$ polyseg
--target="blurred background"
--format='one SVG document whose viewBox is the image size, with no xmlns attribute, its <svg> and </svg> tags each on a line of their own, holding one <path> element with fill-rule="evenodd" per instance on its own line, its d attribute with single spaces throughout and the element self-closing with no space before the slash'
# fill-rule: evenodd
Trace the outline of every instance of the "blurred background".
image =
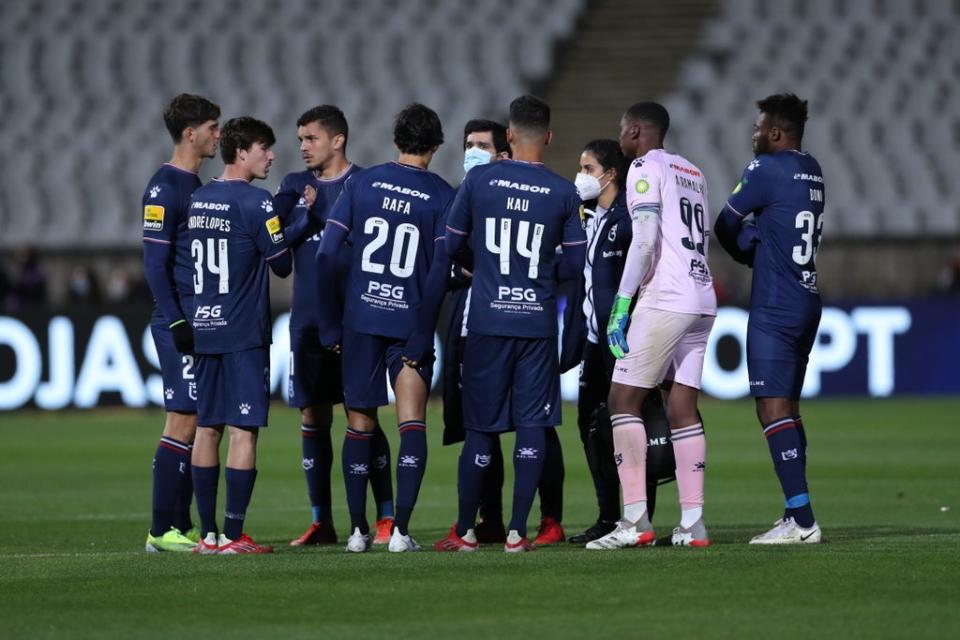
<svg viewBox="0 0 960 640">
<path fill-rule="evenodd" d="M 616 137 L 621 113 L 636 100 L 658 100 L 668 107 L 673 123 L 665 145 L 700 166 L 707 176 L 714 215 L 749 159 L 756 99 L 787 90 L 809 100 L 810 118 L 803 144 L 824 166 L 827 205 L 823 247 L 818 257 L 821 290 L 828 306 L 806 387 L 809 394 L 960 393 L 953 365 L 960 356 L 960 70 L 960 1 L 953 0 L 493 0 L 1 0 L 0 5 L 0 139 L 5 159 L 0 178 L 0 408 L 84 406 L 120 402 L 134 406 L 160 402 L 154 355 L 145 330 L 152 301 L 142 276 L 140 199 L 147 180 L 172 150 L 160 113 L 173 94 L 197 92 L 221 104 L 223 118 L 250 114 L 271 123 L 277 134 L 276 161 L 264 186 L 272 191 L 287 172 L 302 169 L 295 133 L 295 118 L 314 104 L 335 103 L 351 123 L 348 157 L 363 166 L 393 159 L 392 115 L 412 100 L 434 107 L 443 120 L 446 140 L 432 167 L 454 185 L 462 178 L 461 128 L 471 117 L 505 119 L 508 102 L 525 91 L 545 97 L 553 107 L 555 140 L 547 164 L 572 180 L 583 144 L 596 137 Z M 709 257 L 724 310 L 708 359 L 709 392 L 724 398 L 745 394 L 742 311 L 749 294 L 749 271 L 734 264 L 715 246 Z M 289 281 L 272 288 L 277 319 L 275 364 L 283 359 Z M 203 166 L 204 180 L 221 173 L 217 158 Z M 285 370 L 274 366 L 277 389 Z"/>
</svg>

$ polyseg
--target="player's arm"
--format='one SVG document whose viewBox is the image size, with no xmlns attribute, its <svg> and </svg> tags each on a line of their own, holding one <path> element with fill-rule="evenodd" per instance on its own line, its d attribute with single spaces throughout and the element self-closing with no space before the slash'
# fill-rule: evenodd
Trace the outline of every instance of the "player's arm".
<svg viewBox="0 0 960 640">
<path fill-rule="evenodd" d="M 302 195 L 288 187 L 284 190 L 284 184 L 274 197 L 274 208 L 283 223 L 287 246 L 293 249 L 297 248 L 308 238 L 322 228 L 321 214 L 327 203 L 325 197 L 310 185 L 306 186 Z M 292 213 L 302 196 L 306 200 L 307 214 L 294 218 Z"/>
<path fill-rule="evenodd" d="M 562 238 L 562 252 L 558 263 L 557 276 L 560 281 L 574 280 L 582 277 L 586 258 L 587 240 L 584 228 L 583 206 L 578 196 L 574 195 L 567 202 L 567 216 L 564 223 Z"/>
<path fill-rule="evenodd" d="M 272 209 L 265 209 L 258 197 L 256 202 L 248 203 L 249 210 L 253 212 L 248 219 L 252 221 L 255 226 L 250 232 L 259 251 L 263 256 L 265 261 L 273 273 L 280 277 L 287 277 L 293 270 L 293 259 L 291 251 L 287 245 L 282 222 L 279 216 Z"/>
<path fill-rule="evenodd" d="M 449 209 L 445 225 L 445 239 L 446 255 L 459 258 L 469 252 L 468 241 L 472 227 L 471 193 L 473 188 L 470 172 L 461 185 Z"/>
<path fill-rule="evenodd" d="M 353 179 L 348 179 L 340 195 L 335 202 L 331 211 L 316 255 L 317 279 L 319 286 L 317 294 L 319 334 L 321 343 L 324 347 L 339 352 L 342 335 L 341 319 L 343 311 L 337 295 L 337 256 L 350 231 L 352 220 Z"/>
<path fill-rule="evenodd" d="M 761 157 L 750 163 L 718 216 L 714 226 L 714 234 L 721 245 L 735 261 L 752 267 L 756 246 L 760 241 L 759 231 L 755 222 L 747 219 L 748 214 L 760 211 L 770 203 L 769 180 L 766 175 L 769 161 Z"/>
<path fill-rule="evenodd" d="M 454 191 L 444 183 L 443 213 L 436 218 L 433 231 L 434 241 L 433 254 L 418 312 L 417 326 L 408 338 L 402 358 L 406 365 L 416 368 L 432 358 L 433 335 L 437 324 L 442 303 L 451 282 L 451 272 L 452 260 L 445 245 L 446 224 L 452 209 Z"/>
<path fill-rule="evenodd" d="M 402 357 L 404 364 L 415 368 L 427 362 L 432 356 L 433 335 L 438 321 L 440 309 L 448 287 L 451 260 L 447 252 L 444 235 L 438 235 L 434 240 L 434 254 L 426 282 L 425 289 L 418 315 L 417 327 L 409 337 Z"/>
<path fill-rule="evenodd" d="M 144 245 L 144 273 L 149 287 L 158 307 L 173 335 L 174 343 L 180 353 L 191 353 L 194 348 L 192 328 L 182 312 L 173 277 L 173 271 L 170 265 L 174 258 L 175 250 L 175 235 L 177 226 L 175 216 L 178 204 L 178 194 L 171 189 L 161 189 L 157 196 L 144 205 L 143 215 L 144 225 L 143 241 Z"/>
<path fill-rule="evenodd" d="M 661 186 L 663 178 L 661 167 L 654 162 L 631 166 L 627 180 L 627 205 L 631 220 L 631 230 L 632 236 L 618 290 L 607 326 L 608 345 L 615 358 L 623 358 L 629 351 L 625 335 L 629 321 L 630 305 L 640 286 L 649 274 L 660 233 L 662 207 Z"/>
</svg>

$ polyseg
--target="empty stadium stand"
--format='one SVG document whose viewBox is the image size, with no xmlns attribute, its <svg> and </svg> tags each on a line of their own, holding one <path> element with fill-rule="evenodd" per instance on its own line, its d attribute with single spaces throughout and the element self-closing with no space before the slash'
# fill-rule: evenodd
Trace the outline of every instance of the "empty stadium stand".
<svg viewBox="0 0 960 640">
<path fill-rule="evenodd" d="M 266 186 L 272 188 L 286 172 L 301 168 L 295 137 L 295 120 L 302 111 L 323 101 L 339 104 L 351 123 L 349 155 L 364 166 L 388 160 L 395 154 L 392 144 L 392 115 L 415 99 L 437 110 L 445 124 L 446 141 L 433 167 L 452 182 L 460 179 L 462 125 L 471 117 L 504 117 L 508 101 L 551 73 L 556 43 L 570 37 L 587 0 L 486 0 L 474 3 L 433 0 L 283 0 L 206 2 L 197 0 L 6 0 L 0 4 L 0 142 L 7 156 L 0 180 L 0 248 L 10 249 L 30 242 L 47 249 L 137 248 L 140 239 L 139 200 L 148 177 L 169 155 L 169 142 L 161 120 L 162 108 L 172 95 L 185 90 L 205 94 L 221 104 L 225 118 L 248 113 L 269 122 L 278 133 L 277 158 Z M 219 161 L 204 169 L 205 178 L 219 170 Z"/>
</svg>

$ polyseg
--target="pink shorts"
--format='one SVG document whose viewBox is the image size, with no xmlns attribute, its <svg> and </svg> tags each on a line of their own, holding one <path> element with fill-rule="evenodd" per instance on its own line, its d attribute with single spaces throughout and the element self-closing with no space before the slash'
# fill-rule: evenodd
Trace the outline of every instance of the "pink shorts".
<svg viewBox="0 0 960 640">
<path fill-rule="evenodd" d="M 625 357 L 616 361 L 612 378 L 613 382 L 640 388 L 651 389 L 666 379 L 694 388 L 700 389 L 706 346 L 715 317 L 668 311 L 638 306 L 633 312 L 626 336 L 629 350 Z"/>
</svg>

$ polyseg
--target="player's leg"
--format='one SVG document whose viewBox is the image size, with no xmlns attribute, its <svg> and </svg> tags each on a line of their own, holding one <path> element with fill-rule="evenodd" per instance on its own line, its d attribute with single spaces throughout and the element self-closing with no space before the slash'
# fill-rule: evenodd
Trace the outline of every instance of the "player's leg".
<svg viewBox="0 0 960 640">
<path fill-rule="evenodd" d="M 331 434 L 333 417 L 333 406 L 329 404 L 319 404 L 301 409 L 301 431 L 302 465 L 308 490 L 308 495 L 311 505 L 311 524 L 305 533 L 291 542 L 292 546 L 327 544 L 336 544 L 337 538 L 332 518 L 331 478 L 333 459 L 333 451 Z"/>
<path fill-rule="evenodd" d="M 426 420 L 426 408 L 428 384 L 417 369 L 401 366 L 394 383 L 400 444 L 397 456 L 397 483 L 396 512 L 390 546 L 390 551 L 402 551 L 419 550 L 419 546 L 409 535 L 409 525 L 423 479 L 427 460 Z"/>
<path fill-rule="evenodd" d="M 561 421 L 560 409 L 559 368 L 555 342 L 549 339 L 517 339 L 513 339 L 515 356 L 509 366 L 513 371 L 513 384 L 510 394 L 510 419 L 517 429 L 514 451 L 514 485 L 512 510 L 505 550 L 509 552 L 532 550 L 533 546 L 527 539 L 527 520 L 541 477 L 544 465 L 547 439 L 546 430 L 555 428 Z"/>
<path fill-rule="evenodd" d="M 193 489 L 190 470 L 190 459 L 196 428 L 196 393 L 194 365 L 194 355 L 178 353 L 169 330 L 163 323 L 151 322 L 151 330 L 161 367 L 166 415 L 163 433 L 154 454 L 152 466 L 153 485 L 151 526 L 145 547 L 147 551 L 191 551 L 199 533 L 194 531 L 190 516 Z"/>
<path fill-rule="evenodd" d="M 676 474 L 681 511 L 680 526 L 674 530 L 672 541 L 675 545 L 706 546 L 710 543 L 703 521 L 704 483 L 706 464 L 706 440 L 702 421 L 698 408 L 698 398 L 707 341 L 714 322 L 714 317 L 702 317 L 694 321 L 675 349 L 668 377 L 672 379 L 667 402 L 667 411 L 676 466 Z"/>
<path fill-rule="evenodd" d="M 799 400 L 807 354 L 812 343 L 808 332 L 802 333 L 799 342 L 793 333 L 757 322 L 752 314 L 748 332 L 748 367 L 751 384 L 751 392 L 756 401 L 757 415 L 767 442 L 773 464 L 784 498 L 785 516 L 778 520 L 772 529 L 751 539 L 751 544 L 791 544 L 820 542 L 821 534 L 812 510 L 806 476 L 805 436 L 798 427 Z"/>
<path fill-rule="evenodd" d="M 386 341 L 382 337 L 356 333 L 345 328 L 343 332 L 343 345 L 342 368 L 344 395 L 348 422 L 342 450 L 342 462 L 347 504 L 351 520 L 351 532 L 346 549 L 352 552 L 366 552 L 371 545 L 369 524 L 366 515 L 367 484 L 372 461 L 372 441 L 378 424 L 377 407 L 387 405 L 386 380 Z"/>
<path fill-rule="evenodd" d="M 608 402 L 611 419 L 616 460 L 623 494 L 624 514 L 616 529 L 606 536 L 587 545 L 587 549 L 610 549 L 651 544 L 655 539 L 655 534 L 649 520 L 647 498 L 647 436 L 642 410 L 645 399 L 656 388 L 663 377 L 678 343 L 696 316 L 668 312 L 639 307 L 633 313 L 627 337 L 630 352 L 615 365 Z"/>
<path fill-rule="evenodd" d="M 510 406 L 510 394 L 514 372 L 511 364 L 513 356 L 513 343 L 512 339 L 471 333 L 466 338 L 464 346 L 462 374 L 465 439 L 458 463 L 458 520 L 448 535 L 433 546 L 438 551 L 473 551 L 479 546 L 474 530 L 477 511 L 483 494 L 485 479 L 493 462 L 495 451 L 499 446 L 499 434 L 507 430 Z"/>
<path fill-rule="evenodd" d="M 394 507 L 393 468 L 391 464 L 391 453 L 389 441 L 379 422 L 371 440 L 371 457 L 372 461 L 369 477 L 370 486 L 376 507 L 376 533 L 373 544 L 387 544 L 391 535 L 394 523 Z"/>
<path fill-rule="evenodd" d="M 220 473 L 219 448 L 226 420 L 227 394 L 224 370 L 223 355 L 198 355 L 196 362 L 197 402 L 197 427 L 191 458 L 191 470 L 195 499 L 200 521 L 201 540 L 194 551 L 205 554 L 218 552 L 218 529 L 216 521 L 216 506 Z"/>
<path fill-rule="evenodd" d="M 197 430 L 192 454 L 191 467 L 195 499 L 200 521 L 200 531 L 201 539 L 196 548 L 197 553 L 216 553 L 218 549 L 218 529 L 216 521 L 216 506 L 220 474 L 219 449 L 224 430 L 224 424 L 217 425 L 200 425 Z"/>
<path fill-rule="evenodd" d="M 219 540 L 219 553 L 226 554 L 271 553 L 273 548 L 257 544 L 244 531 L 244 525 L 257 478 L 256 451 L 260 429 L 268 425 L 269 401 L 269 351 L 263 347 L 223 355 L 223 360 L 227 383 L 227 397 L 226 419 L 229 442 L 225 471 L 226 494 L 224 528 Z"/>
<path fill-rule="evenodd" d="M 339 355 L 322 348 L 314 328 L 296 329 L 290 331 L 291 346 L 288 405 L 300 408 L 301 418 L 300 424 L 302 463 L 311 509 L 311 524 L 304 534 L 290 542 L 292 546 L 337 543 L 337 538 L 332 519 L 331 475 L 333 460 L 331 433 L 333 418 L 333 405 L 343 402 Z"/>
<path fill-rule="evenodd" d="M 541 518 L 537 536 L 534 542 L 539 546 L 556 544 L 565 540 L 565 534 L 562 526 L 563 510 L 563 494 L 565 470 L 564 466 L 562 446 L 556 429 L 548 429 L 544 431 L 545 439 L 545 448 L 544 465 L 538 489 L 541 508 Z"/>
<path fill-rule="evenodd" d="M 486 468 L 482 479 L 479 512 L 480 519 L 475 528 L 477 540 L 481 543 L 503 543 L 506 538 L 506 531 L 503 514 L 503 488 L 505 479 L 504 460 L 500 434 L 493 434 L 489 464 Z"/>
<path fill-rule="evenodd" d="M 587 342 L 584 348 L 584 359 L 581 366 L 577 413 L 577 422 L 581 440 L 596 495 L 598 510 L 597 522 L 586 530 L 569 538 L 571 543 L 585 544 L 611 532 L 620 516 L 620 488 L 615 463 L 611 428 L 606 403 L 612 372 L 612 362 L 608 372 L 603 353 L 607 347 Z"/>
</svg>

